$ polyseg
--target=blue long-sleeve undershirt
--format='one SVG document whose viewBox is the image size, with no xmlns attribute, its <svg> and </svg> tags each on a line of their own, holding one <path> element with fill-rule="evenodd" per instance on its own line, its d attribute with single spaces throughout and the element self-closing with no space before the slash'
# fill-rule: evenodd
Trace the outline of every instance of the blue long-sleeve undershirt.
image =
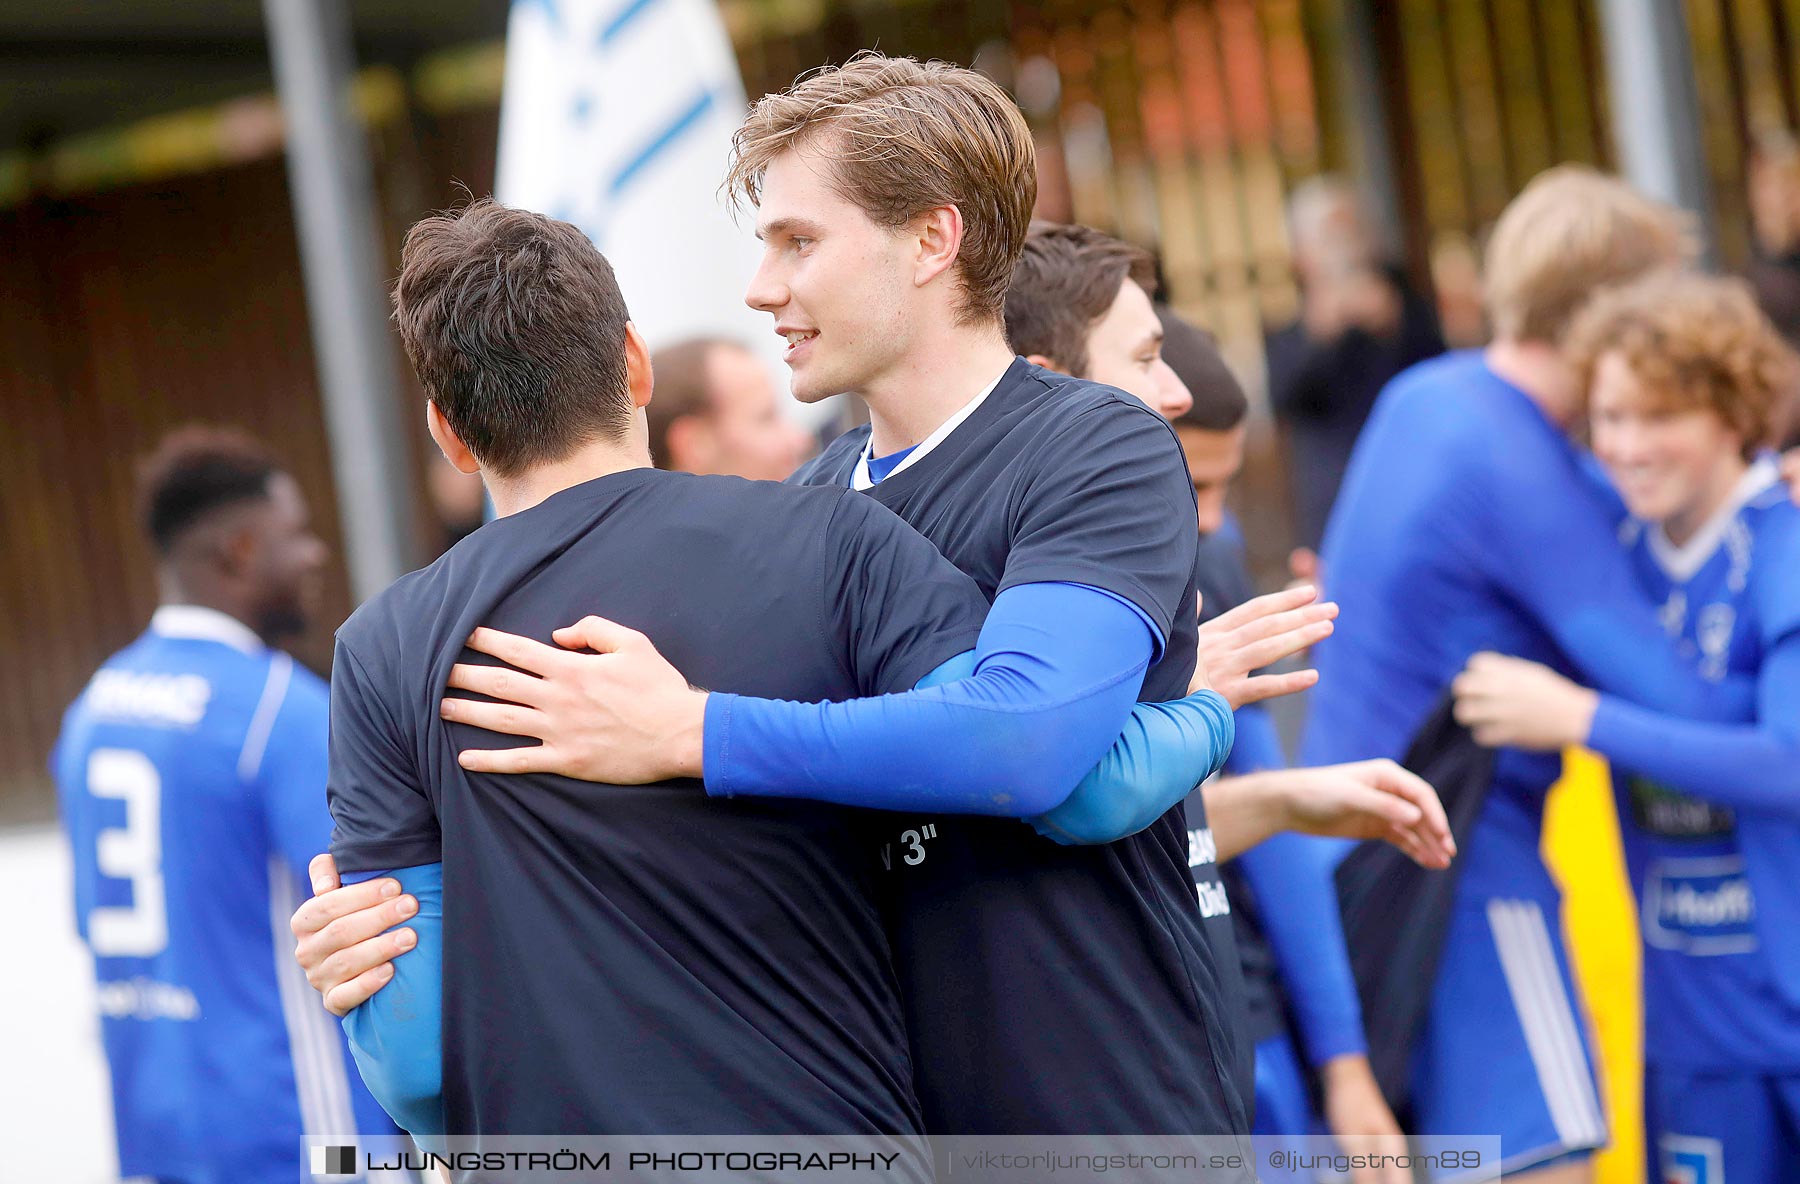
<svg viewBox="0 0 1800 1184">
<path fill-rule="evenodd" d="M 1295 1012 L 1309 1062 L 1316 1067 L 1335 1057 L 1367 1052 L 1359 999 L 1350 966 L 1333 877 L 1338 856 L 1330 843 L 1305 835 L 1280 832 L 1235 859 L 1260 904 L 1258 916 L 1281 973 L 1281 985 Z M 1272 717 L 1261 707 L 1250 706 L 1238 709 L 1237 742 L 1225 771 L 1239 775 L 1284 768 L 1286 763 Z"/>
<path fill-rule="evenodd" d="M 707 700 L 703 757 L 706 789 L 713 796 L 795 797 L 872 808 L 1031 817 L 1058 807 L 1113 743 L 1130 714 L 1160 639 L 1141 610 L 1111 593 L 1075 583 L 1033 583 L 1005 589 L 995 600 L 979 636 L 970 677 L 908 692 L 842 702 L 803 703 L 714 693 Z"/>
<path fill-rule="evenodd" d="M 415 948 L 393 960 L 394 977 L 364 1003 L 347 1014 L 342 1021 L 354 1059 L 370 1092 L 394 1120 L 428 1150 L 441 1150 L 434 1141 L 444 1133 L 441 1039 L 443 937 L 442 930 L 442 864 L 436 863 L 393 870 L 344 875 L 345 884 L 390 875 L 398 880 L 403 890 L 418 900 L 418 911 L 406 924 L 417 936 Z"/>
<path fill-rule="evenodd" d="M 1800 818 L 1800 679 L 1800 631 L 1784 637 L 1765 654 L 1756 679 L 1756 724 L 1713 724 L 1663 714 L 1607 694 L 1600 696 L 1587 744 L 1616 764 L 1688 793 L 1730 807 Z"/>
</svg>

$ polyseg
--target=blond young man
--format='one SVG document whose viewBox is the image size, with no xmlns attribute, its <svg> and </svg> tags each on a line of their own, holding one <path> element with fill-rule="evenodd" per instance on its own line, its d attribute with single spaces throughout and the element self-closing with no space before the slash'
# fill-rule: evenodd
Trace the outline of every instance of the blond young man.
<svg viewBox="0 0 1800 1184">
<path fill-rule="evenodd" d="M 1488 350 L 1449 355 L 1404 372 L 1383 394 L 1355 453 L 1326 537 L 1323 564 L 1350 625 L 1316 654 L 1324 676 L 1312 702 L 1301 758 L 1308 763 L 1404 753 L 1471 654 L 1491 648 L 1531 658 L 1666 710 L 1711 717 L 1728 710 L 1677 654 L 1616 545 L 1614 503 L 1567 435 L 1582 405 L 1576 372 L 1557 348 L 1570 321 L 1597 290 L 1687 259 L 1691 242 L 1679 215 L 1590 170 L 1561 167 L 1540 176 L 1507 208 L 1496 228 L 1487 255 L 1489 305 L 1497 336 Z M 1459 862 L 1461 870 L 1412 1058 L 1411 1109 L 1421 1135 L 1499 1133 L 1505 1172 L 1558 1181 L 1588 1179 L 1590 1152 L 1607 1141 L 1606 1125 L 1579 1003 L 1558 929 L 1558 889 L 1537 853 L 1544 795 L 1560 771 L 1557 755 L 1501 750 Z"/>
</svg>

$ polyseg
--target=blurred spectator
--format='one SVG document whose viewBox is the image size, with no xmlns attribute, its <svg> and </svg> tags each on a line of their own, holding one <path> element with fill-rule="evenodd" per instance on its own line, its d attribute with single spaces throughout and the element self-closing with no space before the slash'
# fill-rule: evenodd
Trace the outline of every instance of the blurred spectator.
<svg viewBox="0 0 1800 1184">
<path fill-rule="evenodd" d="M 1791 344 L 1800 345 L 1800 143 L 1786 130 L 1767 130 L 1757 137 L 1750 157 L 1747 181 L 1755 254 L 1745 273 L 1764 312 Z M 1800 444 L 1800 422 L 1789 422 L 1786 443 L 1789 448 Z"/>
<path fill-rule="evenodd" d="M 1270 334 L 1266 342 L 1270 397 L 1275 416 L 1288 428 L 1291 451 L 1289 471 L 1295 509 L 1296 543 L 1316 548 L 1356 439 L 1382 386 L 1402 369 L 1444 351 L 1437 319 L 1428 302 L 1411 289 L 1399 269 L 1385 260 L 1354 190 L 1341 179 L 1320 176 L 1295 187 L 1288 209 L 1290 243 L 1301 294 L 1301 316 L 1296 322 Z"/>
<path fill-rule="evenodd" d="M 696 338 L 660 349 L 653 354 L 654 396 L 647 410 L 652 456 L 657 468 L 694 473 L 734 475 L 757 480 L 783 480 L 796 469 L 812 448 L 811 436 L 784 416 L 781 396 L 762 362 L 742 345 L 722 338 Z"/>
<path fill-rule="evenodd" d="M 1478 248 L 1469 236 L 1459 231 L 1443 231 L 1433 238 L 1430 256 L 1430 268 L 1443 339 L 1447 347 L 1454 349 L 1479 347 L 1487 342 L 1489 335 L 1481 278 Z"/>
<path fill-rule="evenodd" d="M 328 844 L 333 824 L 326 803 L 328 688 L 277 646 L 305 631 L 327 550 L 311 530 L 301 487 L 254 441 L 235 433 L 192 427 L 169 436 L 141 470 L 143 523 L 157 554 L 160 603 L 142 636 L 105 662 L 67 713 L 52 761 L 73 856 L 77 925 L 94 958 L 102 1034 L 110 1069 L 121 1176 L 159 1180 L 294 1183 L 294 1154 L 303 1137 L 397 1135 L 352 1068 L 342 1034 L 287 955 L 293 941 L 285 919 L 308 893 L 308 858 Z"/>
</svg>

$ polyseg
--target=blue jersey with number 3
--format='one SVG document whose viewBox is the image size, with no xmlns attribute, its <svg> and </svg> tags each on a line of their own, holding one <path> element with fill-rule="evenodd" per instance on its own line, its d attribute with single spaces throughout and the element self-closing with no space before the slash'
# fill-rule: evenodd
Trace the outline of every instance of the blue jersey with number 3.
<svg viewBox="0 0 1800 1184">
<path fill-rule="evenodd" d="M 104 1043 L 110 1065 L 121 1174 L 207 1184 L 307 1180 L 301 1138 L 393 1132 L 349 1064 L 340 1032 L 293 960 L 288 918 L 307 893 L 305 862 L 328 847 L 331 823 L 325 800 L 327 691 L 319 679 L 224 614 L 183 606 L 160 609 L 149 631 L 104 664 L 68 711 L 52 763 L 73 854 L 77 924 L 94 957 Z"/>
</svg>

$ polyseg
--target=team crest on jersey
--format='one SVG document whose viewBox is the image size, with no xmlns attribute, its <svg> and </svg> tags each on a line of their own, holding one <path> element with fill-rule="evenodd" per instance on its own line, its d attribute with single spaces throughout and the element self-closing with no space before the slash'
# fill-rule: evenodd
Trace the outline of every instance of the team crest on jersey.
<svg viewBox="0 0 1800 1184">
<path fill-rule="evenodd" d="M 1716 1139 L 1669 1135 L 1664 1135 L 1658 1145 L 1662 1169 L 1661 1176 L 1664 1184 L 1724 1184 L 1725 1179 L 1722 1160 L 1722 1143 Z"/>
</svg>

